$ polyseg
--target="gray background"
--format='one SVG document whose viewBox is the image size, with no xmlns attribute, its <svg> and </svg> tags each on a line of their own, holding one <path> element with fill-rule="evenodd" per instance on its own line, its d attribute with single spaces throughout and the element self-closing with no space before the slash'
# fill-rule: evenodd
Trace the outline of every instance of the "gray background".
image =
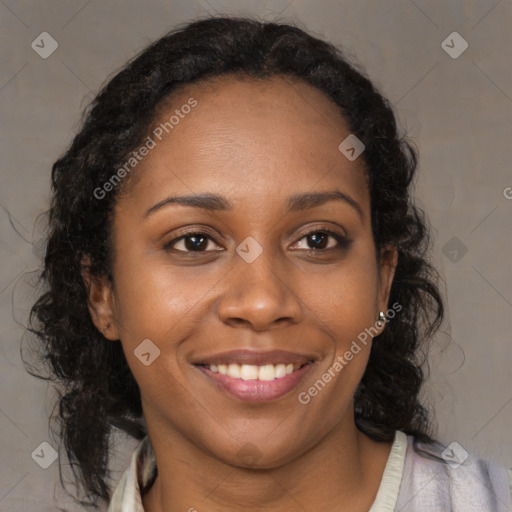
<svg viewBox="0 0 512 512">
<path fill-rule="evenodd" d="M 0 511 L 55 511 L 57 503 L 69 510 L 80 510 L 59 487 L 57 461 L 43 470 L 30 456 L 43 440 L 58 447 L 48 431 L 47 419 L 54 402 L 50 386 L 26 374 L 20 358 L 21 325 L 31 299 L 29 286 L 25 283 L 39 264 L 38 230 L 33 228 L 36 217 L 47 208 L 51 165 L 69 144 L 80 120 L 80 112 L 102 85 L 130 57 L 178 23 L 211 13 L 234 13 L 295 22 L 312 33 L 342 46 L 366 71 L 395 107 L 402 125 L 420 149 L 420 175 L 416 196 L 431 218 L 435 237 L 434 258 L 446 281 L 447 312 L 450 317 L 431 352 L 432 376 L 425 395 L 438 417 L 439 439 L 447 444 L 453 441 L 508 466 L 512 465 L 512 389 L 510 376 L 512 312 L 511 230 L 512 204 L 511 142 L 512 138 L 511 0 L 445 1 L 438 0 L 394 1 L 218 1 L 214 0 L 174 1 L 26 1 L 0 0 L 2 65 L 0 83 L 2 134 L 0 205 L 0 377 L 2 389 L 0 400 Z M 45 30 L 58 42 L 58 48 L 47 60 L 40 57 L 30 45 Z M 467 50 L 455 60 L 440 45 L 455 30 L 469 43 Z M 135 442 L 119 436 L 113 466 L 118 472 L 125 468 Z"/>
</svg>

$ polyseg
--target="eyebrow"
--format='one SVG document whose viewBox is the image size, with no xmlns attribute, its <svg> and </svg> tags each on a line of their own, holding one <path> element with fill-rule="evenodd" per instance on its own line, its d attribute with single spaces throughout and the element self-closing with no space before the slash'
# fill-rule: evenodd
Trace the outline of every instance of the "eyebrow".
<svg viewBox="0 0 512 512">
<path fill-rule="evenodd" d="M 290 196 L 287 200 L 286 213 L 292 213 L 320 206 L 330 201 L 341 201 L 351 206 L 358 214 L 362 221 L 364 221 L 364 214 L 359 204 L 351 197 L 347 194 L 336 189 L 327 191 L 301 193 Z M 234 208 L 233 204 L 226 198 L 222 196 L 214 194 L 205 193 L 183 196 L 171 196 L 164 199 L 148 209 L 142 217 L 146 218 L 157 211 L 170 204 L 178 204 L 203 209 L 209 211 L 228 211 Z"/>
</svg>

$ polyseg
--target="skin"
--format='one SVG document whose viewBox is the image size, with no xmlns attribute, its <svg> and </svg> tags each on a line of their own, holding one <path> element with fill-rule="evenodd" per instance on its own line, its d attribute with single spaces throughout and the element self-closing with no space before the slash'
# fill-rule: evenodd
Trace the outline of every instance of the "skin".
<svg viewBox="0 0 512 512">
<path fill-rule="evenodd" d="M 392 443 L 376 443 L 355 428 L 352 398 L 366 367 L 371 341 L 306 405 L 299 403 L 297 394 L 310 388 L 348 349 L 358 334 L 376 323 L 379 311 L 386 311 L 397 258 L 394 248 L 385 249 L 378 264 L 370 221 L 370 201 L 362 157 L 349 162 L 337 147 L 351 133 L 332 100 L 308 84 L 282 77 L 258 81 L 225 75 L 207 83 L 190 85 L 173 96 L 173 101 L 161 112 L 155 126 L 167 119 L 192 96 L 198 103 L 133 171 L 137 177 L 118 201 L 113 221 L 114 251 L 113 282 L 85 276 L 90 288 L 90 313 L 99 331 L 111 324 L 105 335 L 110 340 L 120 339 L 131 370 L 140 387 L 143 411 L 160 474 L 142 502 L 147 512 L 184 511 L 191 509 L 226 512 L 243 510 L 288 511 L 367 511 L 375 498 Z M 190 362 L 200 357 L 239 348 L 287 350 L 315 355 L 316 361 L 296 388 L 281 398 L 265 403 L 248 403 L 233 398 L 215 386 Z M 233 211 L 210 211 L 172 203 L 145 217 L 145 211 L 169 196 L 214 192 L 234 203 Z M 358 203 L 362 218 L 354 207 L 344 201 L 332 201 L 295 213 L 285 213 L 286 200 L 291 194 L 338 189 Z M 183 234 L 177 230 L 186 226 L 189 232 L 205 231 L 213 240 L 204 243 L 199 255 L 176 252 L 191 250 L 182 238 L 174 244 L 175 253 L 163 246 Z M 133 354 L 143 339 L 150 339 L 162 352 L 150 366 L 144 366 Z M 313 255 L 315 244 L 307 235 L 329 229 L 352 240 L 348 248 L 337 248 L 338 242 L 330 236 Z M 235 250 L 250 235 L 263 249 L 261 256 L 248 264 Z M 251 464 L 237 453 L 249 442 L 258 456 Z"/>
</svg>

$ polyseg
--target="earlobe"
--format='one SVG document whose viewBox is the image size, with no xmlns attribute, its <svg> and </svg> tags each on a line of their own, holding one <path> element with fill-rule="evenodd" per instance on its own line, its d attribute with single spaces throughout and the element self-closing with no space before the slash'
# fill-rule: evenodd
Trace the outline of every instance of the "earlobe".
<svg viewBox="0 0 512 512">
<path fill-rule="evenodd" d="M 81 272 L 87 295 L 88 308 L 93 322 L 97 328 L 107 339 L 114 340 L 119 339 L 117 325 L 115 318 L 115 301 L 111 281 L 105 276 L 92 276 L 90 272 L 91 261 L 89 256 L 83 256 L 81 263 Z"/>
</svg>

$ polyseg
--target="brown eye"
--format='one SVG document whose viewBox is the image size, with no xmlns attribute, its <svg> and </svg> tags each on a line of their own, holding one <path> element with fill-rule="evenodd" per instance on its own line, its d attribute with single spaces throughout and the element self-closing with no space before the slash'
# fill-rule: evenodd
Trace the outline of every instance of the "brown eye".
<svg viewBox="0 0 512 512">
<path fill-rule="evenodd" d="M 205 250 L 209 241 L 215 242 L 208 234 L 201 232 L 190 232 L 174 239 L 164 245 L 164 250 L 172 250 L 178 252 L 206 252 Z M 175 246 L 182 241 L 182 248 L 176 248 Z"/>
<path fill-rule="evenodd" d="M 328 230 L 316 230 L 308 233 L 302 237 L 299 241 L 305 239 L 308 241 L 305 243 L 309 246 L 304 249 L 314 252 L 315 251 L 323 251 L 333 249 L 347 249 L 352 242 L 345 237 L 335 232 Z M 328 241 L 332 238 L 335 242 L 334 245 Z"/>
</svg>

